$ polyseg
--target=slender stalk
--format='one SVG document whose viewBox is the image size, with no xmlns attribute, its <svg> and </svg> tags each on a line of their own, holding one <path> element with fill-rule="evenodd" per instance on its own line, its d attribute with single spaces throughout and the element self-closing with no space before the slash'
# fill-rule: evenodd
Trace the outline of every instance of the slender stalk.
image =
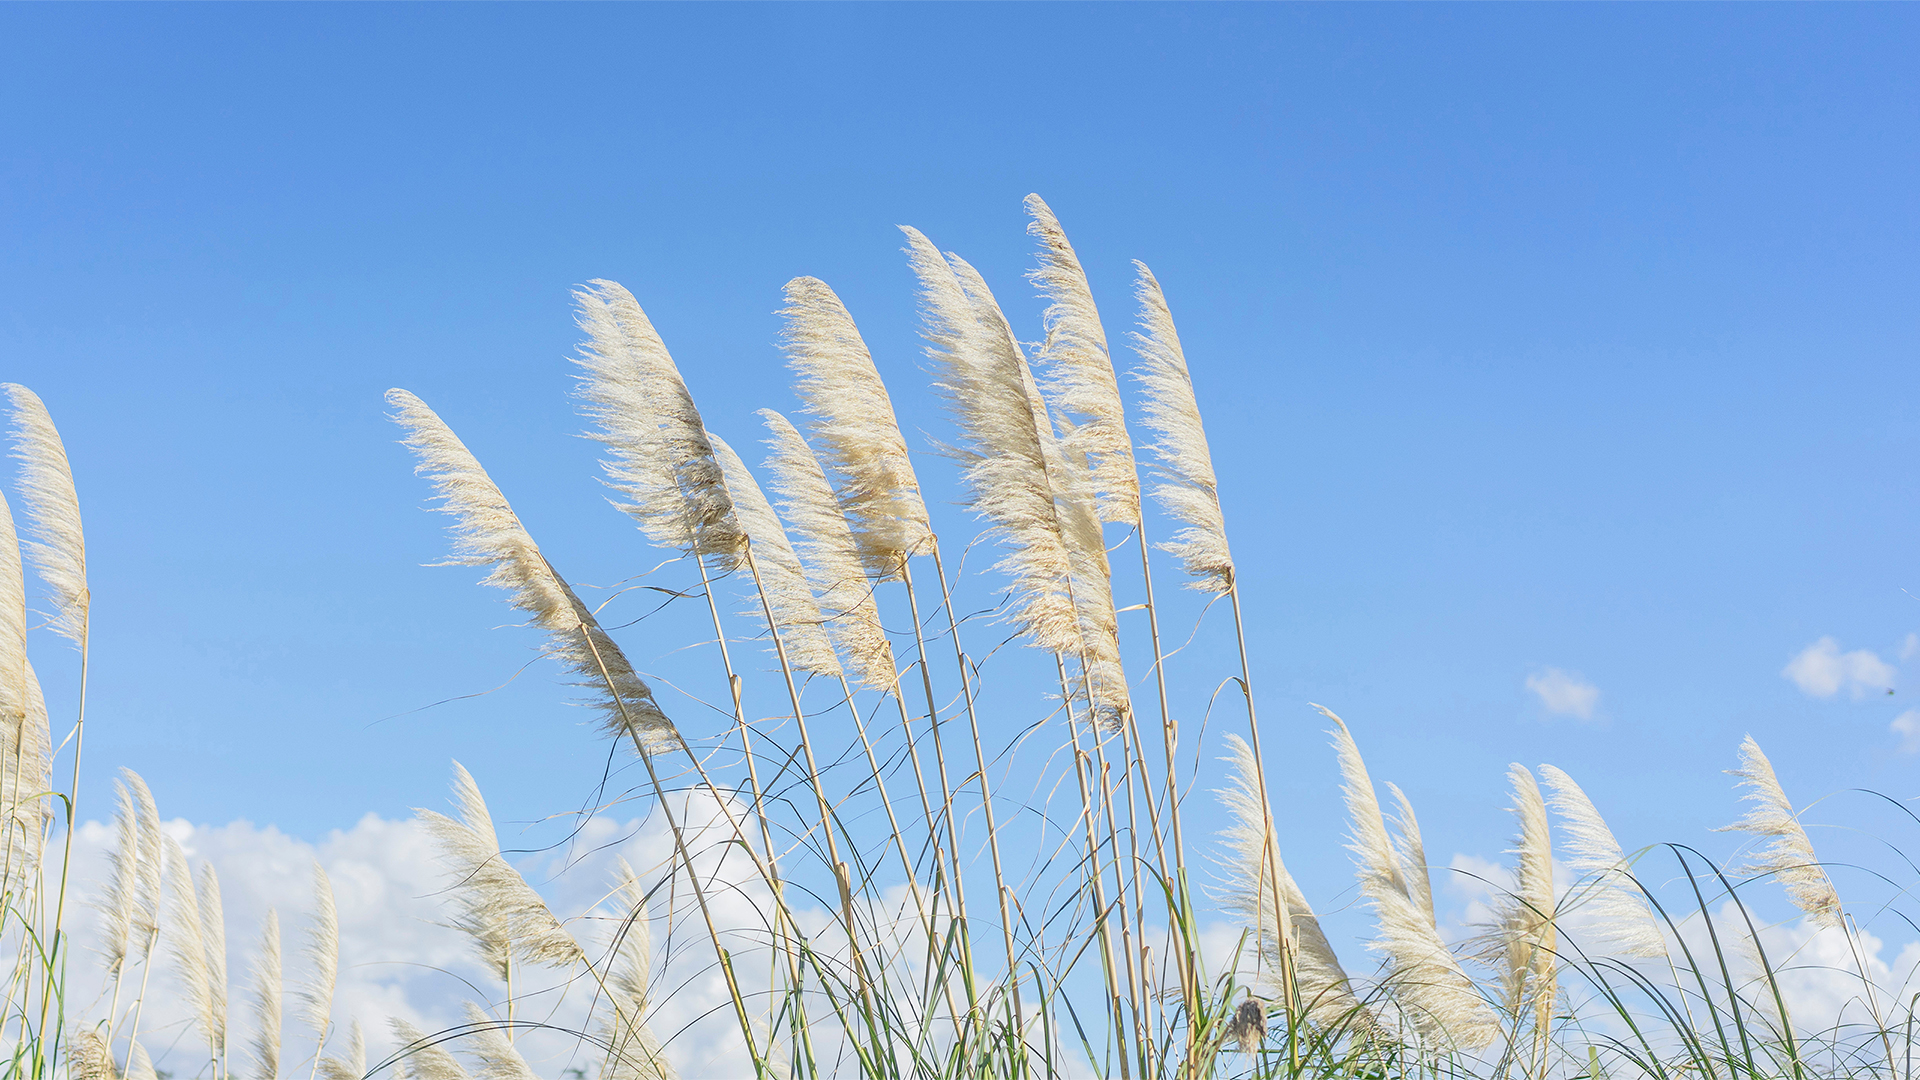
<svg viewBox="0 0 1920 1080">
<path fill-rule="evenodd" d="M 947 614 L 964 704 L 976 757 L 977 773 L 980 784 L 984 817 L 1007 958 L 1007 975 L 1016 1034 L 1020 1046 L 1019 1067 L 1023 1077 L 1029 1069 L 1025 1049 L 1025 1023 L 1010 907 L 1010 896 L 1005 881 L 987 765 L 975 705 L 971 679 L 960 637 L 949 584 L 946 578 L 938 544 L 936 539 L 929 545 L 941 591 L 942 604 Z M 925 676 L 926 657 L 916 601 L 913 606 L 916 640 L 923 650 L 920 654 Z M 915 597 L 910 568 L 903 559 L 902 573 L 910 600 Z"/>
<path fill-rule="evenodd" d="M 1063 657 L 1055 653 L 1064 706 L 1068 715 L 1075 776 L 1081 801 L 1080 817 L 1083 827 L 1087 861 L 1086 880 L 1092 893 L 1096 935 L 1099 945 L 1115 1038 L 1123 1041 L 1119 1057 L 1122 1080 L 1128 1080 L 1130 1070 L 1124 1045 L 1128 1024 L 1120 990 L 1120 976 L 1108 928 L 1109 908 L 1105 894 L 1105 869 L 1100 854 L 1101 844 L 1097 835 L 1097 815 L 1092 800 L 1092 784 L 1088 775 L 1092 759 L 1082 746 L 1079 718 L 1073 707 L 1074 698 Z"/>
</svg>

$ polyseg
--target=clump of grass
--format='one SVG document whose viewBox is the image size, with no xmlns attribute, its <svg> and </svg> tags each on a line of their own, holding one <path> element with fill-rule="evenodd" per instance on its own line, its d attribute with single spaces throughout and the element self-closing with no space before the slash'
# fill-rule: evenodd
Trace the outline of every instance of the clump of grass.
<svg viewBox="0 0 1920 1080">
<path fill-rule="evenodd" d="M 556 911 L 507 856 L 475 778 L 454 764 L 454 813 L 419 812 L 446 865 L 448 923 L 470 937 L 487 974 L 457 1025 L 434 1033 L 388 1018 L 398 1050 L 370 1065 L 361 1023 L 333 1024 L 341 942 L 330 881 L 317 866 L 294 1039 L 287 1039 L 279 914 L 268 912 L 240 1026 L 233 1030 L 220 879 L 162 832 L 151 791 L 130 771 L 117 784 L 109 874 L 97 898 L 108 992 L 99 1016 L 66 1015 L 65 858 L 49 882 L 49 841 L 73 836 L 84 705 L 73 721 L 74 787 L 54 792 L 51 728 L 26 649 L 24 546 L 54 608 L 47 628 L 78 646 L 84 688 L 89 598 L 77 495 L 58 434 L 38 397 L 10 386 L 29 540 L 22 546 L 0 501 L 0 788 L 6 827 L 0 937 L 17 947 L 5 1001 L 14 1076 L 155 1077 L 144 1005 L 162 993 L 190 1006 L 198 1076 L 229 1077 L 232 1042 L 246 1046 L 247 1075 L 532 1078 L 540 1063 L 528 1036 L 561 1037 L 613 1080 L 676 1077 L 676 1032 L 658 1028 L 663 984 L 652 928 L 694 936 L 718 979 L 756 1077 L 1434 1077 L 1541 1078 L 1866 1075 L 1909 1080 L 1914 1013 L 1877 987 L 1860 933 L 1770 763 L 1751 738 L 1739 750 L 1754 856 L 1733 872 L 1680 845 L 1665 848 L 1688 903 L 1666 905 L 1583 790 L 1560 769 L 1510 767 L 1515 863 L 1476 939 L 1444 935 L 1412 801 L 1392 783 L 1389 818 L 1349 725 L 1327 710 L 1359 887 L 1377 927 L 1368 949 L 1342 958 L 1308 895 L 1287 871 L 1255 706 L 1238 579 L 1194 381 L 1161 283 L 1138 263 L 1138 445 L 1089 277 L 1051 206 L 1028 197 L 1044 338 L 1032 355 L 976 268 L 907 227 L 927 354 L 956 429 L 939 448 L 958 468 L 963 505 L 999 552 L 1000 603 L 986 614 L 962 612 L 907 442 L 869 346 L 832 288 L 812 277 L 786 283 L 782 337 L 806 429 L 766 409 L 775 508 L 749 464 L 708 425 L 640 302 L 615 282 L 595 281 L 577 293 L 579 400 L 619 506 L 693 583 L 667 591 L 707 609 L 730 725 L 676 720 L 447 422 L 404 389 L 387 399 L 453 527 L 452 563 L 483 567 L 599 716 L 603 733 L 646 774 L 638 792 L 664 824 L 673 855 L 659 866 L 620 866 L 591 911 Z M 1179 720 L 1206 717 L 1208 704 L 1170 695 L 1152 551 L 1172 557 L 1205 614 L 1225 597 L 1238 647 L 1224 669 L 1244 705 L 1244 728 L 1182 740 Z M 1747 896 L 1772 880 L 1821 932 L 1845 934 L 1867 1021 L 1810 1032 L 1795 1025 L 1784 986 L 1794 960 L 1770 954 Z M 1188 777 L 1222 752 L 1230 765 L 1213 889 L 1189 881 Z M 1059 688 L 1010 724 L 992 687 L 1037 677 Z M 735 663 L 740 640 L 764 642 L 779 673 L 764 690 Z M 1207 957 L 1200 930 L 1224 917 L 1244 929 L 1235 956 Z M 711 898 L 724 891 L 754 897 L 758 923 L 723 925 Z M 1132 543 L 1141 568 L 1118 570 L 1112 553 Z M 562 1026 L 554 1002 L 584 997 Z M 675 670 L 676 688 L 710 676 Z M 1006 796 L 1016 774 L 1033 796 Z"/>
</svg>

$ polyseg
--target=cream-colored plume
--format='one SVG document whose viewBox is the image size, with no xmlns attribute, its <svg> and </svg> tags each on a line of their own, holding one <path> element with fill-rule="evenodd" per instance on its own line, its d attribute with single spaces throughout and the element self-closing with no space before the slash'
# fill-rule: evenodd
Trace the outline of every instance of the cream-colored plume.
<svg viewBox="0 0 1920 1080">
<path fill-rule="evenodd" d="M 96 1028 L 85 1028 L 76 1032 L 68 1045 L 68 1077 L 72 1080 L 119 1080 L 117 1065 L 105 1035 Z"/>
<path fill-rule="evenodd" d="M 115 780 L 116 811 L 114 818 L 115 844 L 108 853 L 109 873 L 99 901 L 93 904 L 102 916 L 102 927 L 97 946 L 100 951 L 102 965 L 110 979 L 117 981 L 123 976 L 134 945 L 134 925 L 140 900 L 140 835 L 138 813 L 131 794 L 124 782 Z"/>
<path fill-rule="evenodd" d="M 547 905 L 502 854 L 487 807 L 476 783 L 466 769 L 455 761 L 454 797 L 461 814 L 459 821 L 430 810 L 416 810 L 417 815 L 439 844 L 459 913 L 455 926 L 472 936 L 483 957 L 503 980 L 508 975 L 510 958 L 548 966 L 563 966 L 582 961 L 585 955 L 576 941 L 560 924 Z"/>
<path fill-rule="evenodd" d="M 26 649 L 27 624 L 24 571 L 13 519 L 4 499 L 0 499 L 0 810 L 4 815 L 6 833 L 0 836 L 0 848 L 10 852 L 7 866 L 11 880 L 0 883 L 0 887 L 23 896 L 38 867 L 51 812 L 47 794 L 51 785 L 51 743 L 44 700 Z"/>
<path fill-rule="evenodd" d="M 1477 1050 L 1489 1045 L 1499 1034 L 1499 1022 L 1427 917 L 1410 896 L 1371 781 L 1354 740 L 1343 721 L 1328 710 L 1314 706 L 1337 725 L 1331 733 L 1339 759 L 1352 828 L 1350 849 L 1356 853 L 1361 891 L 1375 910 L 1379 932 L 1371 947 L 1387 958 L 1386 980 L 1394 1001 L 1422 1038 L 1435 1047 Z"/>
<path fill-rule="evenodd" d="M 767 442 L 773 451 L 766 461 L 794 540 L 827 620 L 825 627 L 858 681 L 873 691 L 891 692 L 897 679 L 895 659 L 875 602 L 873 585 L 864 571 L 858 542 L 813 451 L 788 419 L 773 410 L 759 411 L 772 436 Z"/>
<path fill-rule="evenodd" d="M 806 575 L 779 519 L 753 476 L 731 446 L 718 436 L 709 434 L 714 457 L 720 463 L 737 522 L 750 539 L 759 588 L 788 663 L 795 669 L 837 678 L 842 671 L 823 625 L 825 621 L 810 588 Z M 750 613 L 757 621 L 766 622 L 766 615 L 756 604 Z"/>
<path fill-rule="evenodd" d="M 645 1022 L 650 1007 L 649 990 L 651 955 L 650 929 L 644 888 L 624 859 L 618 862 L 619 878 L 615 895 L 625 913 L 615 924 L 609 950 L 612 958 L 606 983 L 611 1011 L 602 1019 L 600 1033 L 608 1048 L 609 1063 L 604 1073 L 610 1080 L 677 1080 L 677 1075 L 658 1039 Z"/>
<path fill-rule="evenodd" d="M 1163 548 L 1178 557 L 1194 580 L 1190 586 L 1204 591 L 1225 592 L 1233 586 L 1234 565 L 1228 544 L 1208 443 L 1184 354 L 1161 287 L 1145 264 L 1135 261 L 1139 276 L 1136 290 L 1143 333 L 1133 333 L 1134 347 L 1144 362 L 1136 374 L 1146 390 L 1143 423 L 1158 439 L 1152 446 L 1165 480 L 1152 491 L 1169 515 L 1184 525 Z"/>
<path fill-rule="evenodd" d="M 328 1080 L 362 1080 L 366 1073 L 366 1052 L 364 1034 L 358 1020 L 353 1020 L 350 1026 L 347 1052 L 343 1057 L 327 1056 L 320 1058 L 318 1074 Z"/>
<path fill-rule="evenodd" d="M 724 481 L 699 413 L 665 345 L 632 294 L 615 282 L 597 279 L 575 293 L 579 325 L 589 336 L 574 360 L 583 371 L 577 392 L 585 415 L 597 425 L 591 436 L 608 447 L 611 457 L 602 461 L 608 484 L 627 499 L 619 505 L 655 544 L 704 556 L 721 572 L 732 569 L 746 540 L 736 520 Z"/>
<path fill-rule="evenodd" d="M 1051 520 L 1038 523 L 1064 551 L 1067 574 L 1066 588 L 1075 615 L 1075 635 L 1049 647 L 1080 659 L 1083 690 L 1097 723 L 1109 730 L 1118 730 L 1130 708 L 1125 677 L 1121 665 L 1109 570 L 1088 460 L 1083 452 L 1062 448 L 1048 408 L 1004 315 L 983 278 L 968 262 L 950 253 L 945 258 L 972 309 L 976 326 L 989 330 L 987 342 L 1011 359 L 1031 421 L 1038 471 L 1022 481 L 1044 489 L 1051 502 Z M 1018 580 L 1024 572 L 1045 572 L 1043 567 L 1016 555 L 1001 563 Z M 1003 426 L 1017 425 L 1017 417 Z M 1043 587 L 1036 579 L 1033 590 Z"/>
<path fill-rule="evenodd" d="M 1432 895 L 1430 874 L 1418 821 L 1410 801 L 1396 784 L 1389 782 L 1385 784 L 1395 803 L 1395 850 L 1401 862 L 1401 879 L 1409 897 L 1424 914 L 1429 923 L 1436 923 Z"/>
<path fill-rule="evenodd" d="M 202 939 L 206 951 L 208 979 L 212 1000 L 211 1007 L 215 1033 L 216 1055 L 224 1061 L 228 1045 L 228 1028 L 229 1024 L 227 954 L 223 904 L 218 875 L 211 863 L 202 862 L 199 876 L 199 910 L 203 922 Z"/>
<path fill-rule="evenodd" d="M 29 540 L 24 547 L 47 587 L 53 608 L 50 628 L 81 646 L 86 641 L 91 599 L 87 581 L 85 543 L 77 495 L 63 443 L 41 399 L 23 386 L 11 383 L 2 385 L 13 405 L 14 455 L 21 463 L 19 486 L 27 511 Z"/>
<path fill-rule="evenodd" d="M 786 284 L 782 344 L 798 380 L 795 389 L 808 415 L 820 461 L 838 481 L 838 496 L 868 571 L 880 581 L 899 578 L 906 558 L 923 551 L 933 535 L 919 485 L 886 389 L 853 320 L 836 294 L 823 281 L 799 276 Z"/>
<path fill-rule="evenodd" d="M 1548 805 L 1561 816 L 1567 865 L 1578 878 L 1562 906 L 1567 910 L 1582 912 L 1581 933 L 1575 942 L 1586 955 L 1657 957 L 1667 955 L 1664 938 L 1645 898 L 1631 874 L 1630 865 L 1606 823 L 1584 791 L 1563 770 L 1544 764 L 1540 770 L 1549 791 Z"/>
<path fill-rule="evenodd" d="M 537 1080 L 536 1075 L 516 1048 L 505 1027 L 474 1002 L 464 1002 L 464 1011 L 468 1022 L 467 1035 L 470 1053 L 480 1064 L 478 1075 L 481 1080 Z"/>
<path fill-rule="evenodd" d="M 981 319 L 986 300 L 977 308 L 953 265 L 920 232 L 903 226 L 912 267 L 919 279 L 927 353 L 939 369 L 935 384 L 946 398 L 961 431 L 956 453 L 965 465 L 963 478 L 974 512 L 992 523 L 992 531 L 1010 551 L 997 566 L 1011 578 L 1011 621 L 1037 647 L 1076 657 L 1084 649 L 1071 587 L 1071 559 L 1058 522 L 1043 433 L 1036 421 L 1036 402 L 1023 356 L 1003 318 Z"/>
<path fill-rule="evenodd" d="M 265 1080 L 276 1080 L 280 1074 L 280 1053 L 283 993 L 280 932 L 276 910 L 269 908 L 264 920 L 260 953 L 256 960 L 253 1008 L 256 1030 L 252 1043 L 257 1075 Z"/>
<path fill-rule="evenodd" d="M 131 769 L 121 768 L 122 776 L 131 790 L 136 807 L 140 834 L 139 853 L 138 899 L 132 916 L 133 948 L 144 961 L 158 940 L 163 914 L 162 892 L 168 853 L 154 797 L 144 779 Z"/>
<path fill-rule="evenodd" d="M 1514 887 L 1496 900 L 1495 965 L 1500 973 L 1504 1002 L 1517 1024 L 1531 1014 L 1536 1048 L 1544 1045 L 1548 1020 L 1557 995 L 1555 909 L 1550 832 L 1545 804 L 1534 776 L 1517 762 L 1508 770 L 1520 832 L 1510 853 L 1515 856 Z"/>
<path fill-rule="evenodd" d="M 311 968 L 311 974 L 301 993 L 300 1017 L 323 1048 L 329 1035 L 339 960 L 339 930 L 336 903 L 329 876 L 317 861 L 312 868 L 315 908 L 304 951 Z"/>
<path fill-rule="evenodd" d="M 421 459 L 416 471 L 430 479 L 443 503 L 438 509 L 455 517 L 452 564 L 490 566 L 484 583 L 510 591 L 512 606 L 529 613 L 532 622 L 549 635 L 545 652 L 575 674 L 602 714 L 605 733 L 615 738 L 630 738 L 651 752 L 681 746 L 679 734 L 654 700 L 653 693 L 561 576 L 545 558 L 500 491 L 465 446 L 433 411 L 411 393 L 395 388 L 386 397 L 397 410 L 394 419 L 409 432 L 405 442 Z"/>
<path fill-rule="evenodd" d="M 1066 449 L 1087 459 L 1090 480 L 1103 519 L 1129 525 L 1140 523 L 1140 492 L 1131 439 L 1125 425 L 1123 405 L 1105 335 L 1083 268 L 1056 217 L 1038 194 L 1028 194 L 1024 205 L 1032 218 L 1027 231 L 1040 240 L 1040 267 L 1028 275 L 1049 303 L 1044 316 L 1047 339 L 1037 359 L 1046 376 L 1053 406 L 1074 420 L 1073 430 L 1062 439 Z"/>
<path fill-rule="evenodd" d="M 469 1080 L 468 1073 L 445 1047 L 440 1039 L 428 1036 L 419 1029 L 399 1017 L 391 1017 L 389 1023 L 399 1046 L 395 1053 L 411 1080 Z"/>
<path fill-rule="evenodd" d="M 208 960 L 209 952 L 202 912 L 187 859 L 178 842 L 169 836 L 166 841 L 170 876 L 179 884 L 173 890 L 175 909 L 170 923 L 175 929 L 171 949 L 176 974 L 181 986 L 182 1000 L 208 1046 L 211 1057 L 217 1060 L 223 1051 L 224 1018 L 216 1014 L 216 998 Z"/>
<path fill-rule="evenodd" d="M 1816 856 L 1812 844 L 1777 779 L 1770 762 L 1752 737 L 1747 735 L 1740 747 L 1741 767 L 1730 773 L 1740 778 L 1738 786 L 1747 788 L 1745 799 L 1752 804 L 1745 817 L 1725 829 L 1754 833 L 1762 842 L 1743 869 L 1744 874 L 1776 876 L 1793 903 L 1803 911 L 1816 926 L 1830 928 L 1842 925 L 1842 908 L 1836 889 Z"/>
<path fill-rule="evenodd" d="M 1286 1000 L 1281 982 L 1283 942 L 1291 941 L 1297 991 L 1308 1018 L 1318 1024 L 1356 1023 L 1359 1006 L 1346 975 L 1309 904 L 1282 862 L 1263 793 L 1258 790 L 1256 765 L 1250 747 L 1238 735 L 1227 734 L 1230 785 L 1219 793 L 1233 823 L 1223 832 L 1229 856 L 1224 861 L 1226 885 L 1221 898 L 1223 910 L 1240 918 L 1255 935 L 1262 953 L 1261 984 L 1255 992 L 1270 1000 Z"/>
</svg>

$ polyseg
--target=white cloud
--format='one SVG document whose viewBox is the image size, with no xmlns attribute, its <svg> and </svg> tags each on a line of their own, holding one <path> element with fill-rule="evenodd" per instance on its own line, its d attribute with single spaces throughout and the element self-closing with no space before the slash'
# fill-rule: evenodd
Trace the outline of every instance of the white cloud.
<svg viewBox="0 0 1920 1080">
<path fill-rule="evenodd" d="M 1546 671 L 1527 676 L 1525 686 L 1537 695 L 1548 712 L 1555 715 L 1570 715 L 1582 720 L 1592 719 L 1600 693 L 1599 689 L 1580 675 L 1549 667 Z"/>
<path fill-rule="evenodd" d="M 1890 689 L 1895 682 L 1896 670 L 1871 650 L 1863 649 L 1842 653 L 1838 641 L 1827 635 L 1806 647 L 1787 664 L 1781 673 L 1807 695 L 1819 698 L 1831 697 L 1845 689 L 1856 699 Z"/>
<path fill-rule="evenodd" d="M 1914 633 L 1910 632 L 1903 641 L 1899 654 L 1900 659 L 1904 662 L 1911 659 L 1920 654 L 1920 633 Z"/>
<path fill-rule="evenodd" d="M 1890 730 L 1900 737 L 1899 753 L 1912 754 L 1920 752 L 1920 709 L 1909 709 L 1895 718 L 1889 725 Z"/>
<path fill-rule="evenodd" d="M 341 943 L 329 1053 L 343 1052 L 346 1027 L 356 1017 L 366 1032 L 370 1065 L 395 1049 L 386 1021 L 396 1015 L 431 1033 L 456 1025 L 465 999 L 498 996 L 499 988 L 466 937 L 450 928 L 444 877 L 432 840 L 415 821 L 393 821 L 371 814 L 314 844 L 243 820 L 216 827 L 167 822 L 194 864 L 211 864 L 220 875 L 226 927 L 234 1067 L 250 1073 L 252 963 L 267 908 L 279 912 L 288 992 L 282 1068 L 303 1075 L 316 1041 L 295 1019 L 293 995 L 309 975 L 302 949 L 313 904 L 310 867 L 317 861 L 327 869 L 336 896 Z M 648 1018 L 682 1076 L 751 1075 L 724 984 L 704 935 L 690 932 L 680 890 L 660 890 L 652 902 L 656 1002 Z M 659 814 L 637 822 L 597 816 L 583 823 L 568 845 L 517 862 L 592 956 L 603 954 L 611 920 L 605 903 L 616 859 L 624 857 L 649 884 L 662 878 L 674 851 Z M 763 1000 L 770 954 L 751 928 L 764 924 L 770 898 L 739 857 L 720 864 L 722 818 L 712 798 L 687 796 L 676 808 L 703 872 L 723 875 L 708 888 L 716 922 L 750 929 L 726 941 L 746 993 Z M 189 1024 L 163 942 L 141 1026 L 159 1067 L 184 1075 L 205 1059 L 191 1037 L 175 1038 Z M 564 972 L 531 969 L 515 978 L 523 1009 L 560 1028 L 581 1027 L 593 995 L 583 981 Z M 82 950 L 71 971 L 70 1001 L 80 1002 L 87 1021 L 106 1009 L 105 975 L 93 958 L 102 922 L 91 906 L 69 907 L 69 923 Z M 96 897 L 106 876 L 112 829 L 89 821 L 75 839 L 76 886 L 84 898 Z M 581 1060 L 578 1039 L 535 1032 L 518 1044 L 539 1075 L 558 1075 L 571 1066 L 594 1072 L 598 1062 Z M 806 932 L 828 940 L 829 914 L 804 906 L 795 915 Z M 704 826 L 715 834 L 696 842 Z"/>
</svg>

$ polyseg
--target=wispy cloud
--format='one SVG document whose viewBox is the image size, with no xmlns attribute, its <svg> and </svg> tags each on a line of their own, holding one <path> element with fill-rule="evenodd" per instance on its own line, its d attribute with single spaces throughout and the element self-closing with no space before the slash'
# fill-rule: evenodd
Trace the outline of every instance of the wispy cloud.
<svg viewBox="0 0 1920 1080">
<path fill-rule="evenodd" d="M 1871 650 L 1859 649 L 1842 653 L 1838 642 L 1832 636 L 1825 636 L 1805 648 L 1787 664 L 1781 673 L 1809 696 L 1819 698 L 1833 697 L 1844 689 L 1855 699 L 1891 689 L 1895 681 L 1897 670 Z M 1914 645 L 1911 635 L 1908 646 L 1903 646 L 1902 655 Z"/>
<path fill-rule="evenodd" d="M 1896 717 L 1889 725 L 1890 730 L 1900 738 L 1899 753 L 1912 754 L 1920 752 L 1920 709 L 1909 709 Z"/>
<path fill-rule="evenodd" d="M 1582 720 L 1592 720 L 1600 694 L 1599 689 L 1579 675 L 1556 668 L 1549 668 L 1528 676 L 1525 683 L 1527 689 L 1537 695 L 1549 714 L 1572 716 Z"/>
</svg>

